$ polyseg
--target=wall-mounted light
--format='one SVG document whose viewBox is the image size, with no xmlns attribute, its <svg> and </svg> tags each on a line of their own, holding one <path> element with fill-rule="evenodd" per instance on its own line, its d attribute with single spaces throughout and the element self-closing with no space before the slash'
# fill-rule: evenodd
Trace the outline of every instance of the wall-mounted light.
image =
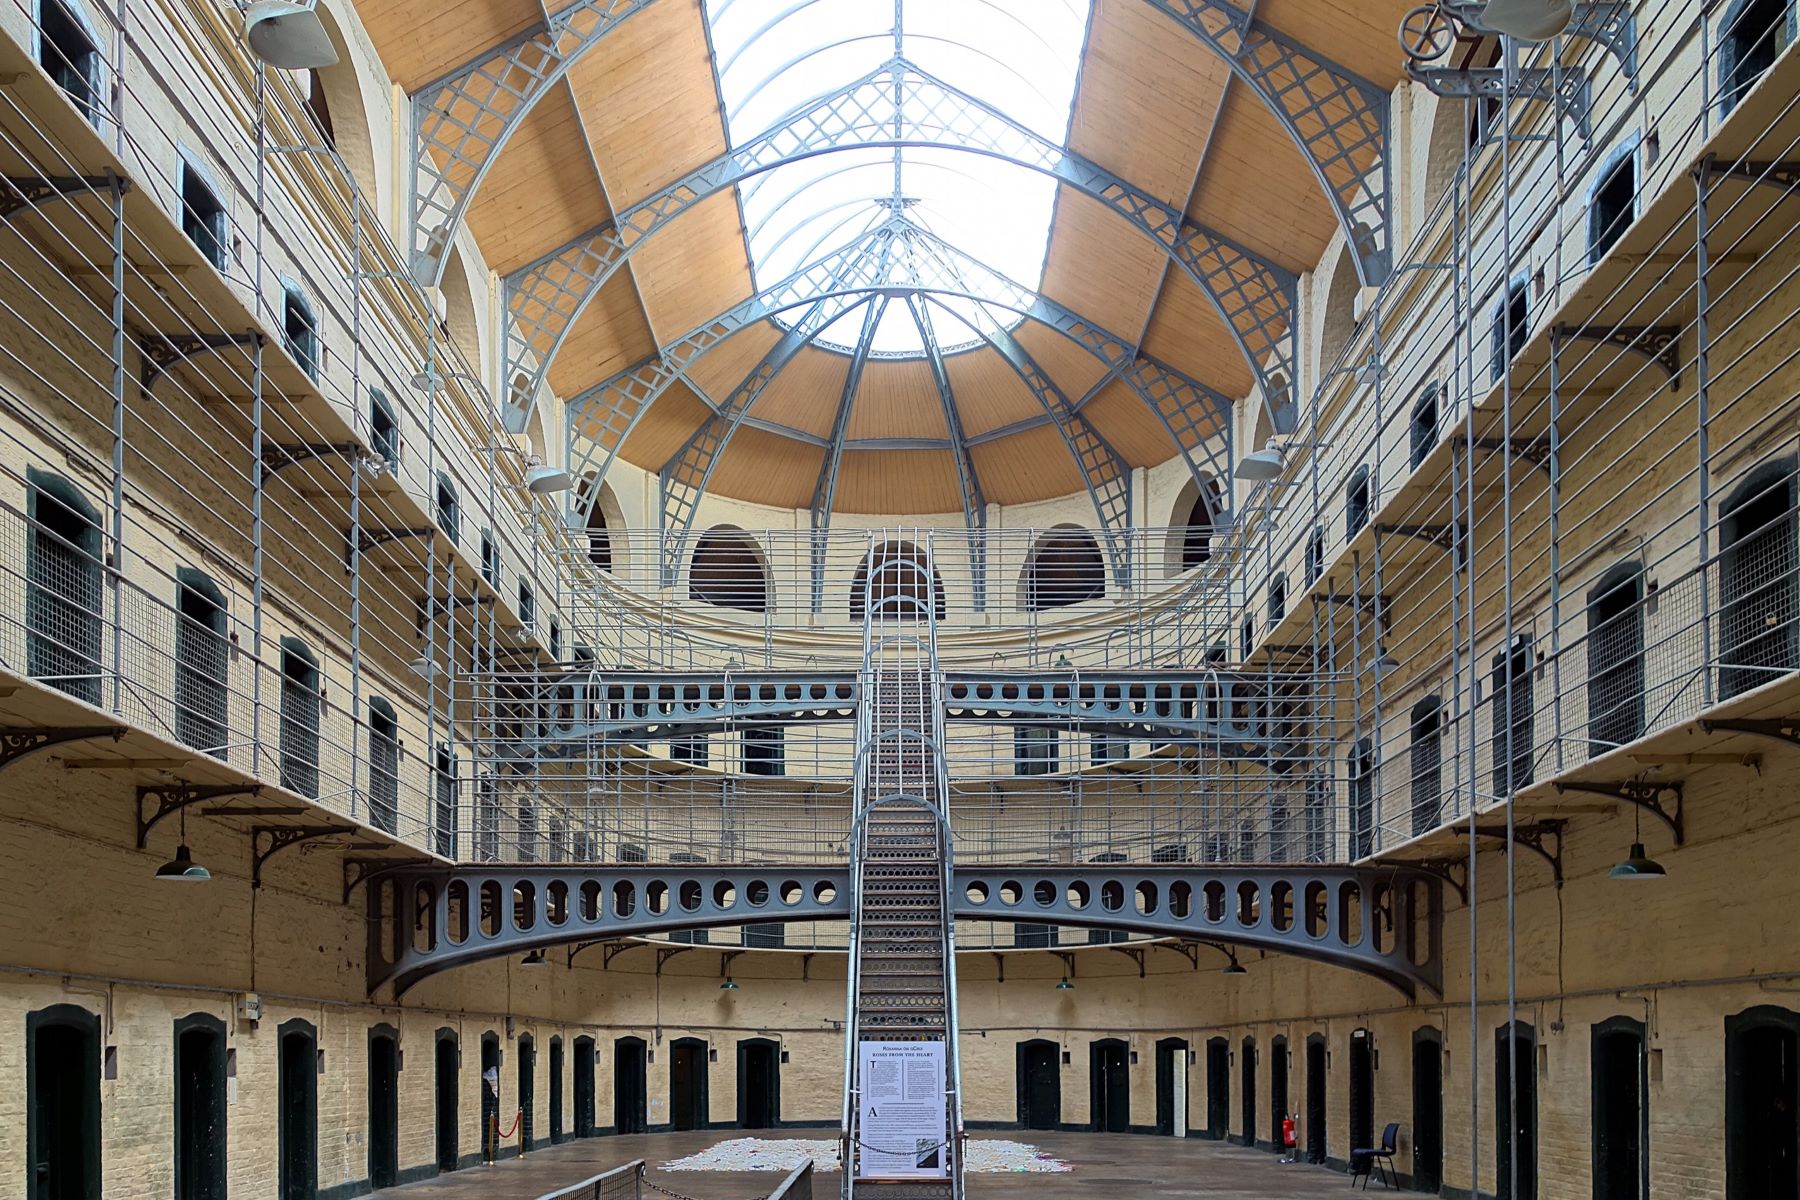
<svg viewBox="0 0 1800 1200">
<path fill-rule="evenodd" d="M 180 812 L 180 839 L 174 858 L 156 869 L 153 878 L 167 882 L 207 882 L 212 878 L 209 870 L 194 860 L 185 839 L 185 805 Z"/>
<path fill-rule="evenodd" d="M 246 9 L 244 15 L 246 36 L 251 52 L 269 65 L 288 70 L 321 69 L 335 65 L 339 59 L 312 0 L 258 0 Z"/>
</svg>

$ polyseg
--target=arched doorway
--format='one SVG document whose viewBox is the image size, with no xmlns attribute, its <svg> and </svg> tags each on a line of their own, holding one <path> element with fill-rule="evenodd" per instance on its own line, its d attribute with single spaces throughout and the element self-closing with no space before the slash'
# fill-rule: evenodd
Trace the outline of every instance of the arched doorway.
<svg viewBox="0 0 1800 1200">
<path fill-rule="evenodd" d="M 317 1077 L 318 1069 L 316 1031 L 308 1021 L 296 1019 L 281 1023 L 278 1032 L 278 1200 L 313 1200 L 317 1185 Z"/>
<path fill-rule="evenodd" d="M 673 1041 L 670 1046 L 669 1090 L 671 1127 L 677 1132 L 705 1129 L 708 1119 L 707 1045 L 699 1038 L 685 1037 Z"/>
<path fill-rule="evenodd" d="M 1207 1136 L 1223 1141 L 1229 1134 L 1229 1043 L 1222 1037 L 1210 1038 L 1207 1044 L 1206 1086 L 1207 1090 Z"/>
<path fill-rule="evenodd" d="M 1352 1030 L 1349 1042 L 1349 1145 L 1351 1149 L 1374 1147 L 1374 1056 L 1373 1037 L 1367 1029 Z"/>
<path fill-rule="evenodd" d="M 614 1045 L 614 1103 L 613 1122 L 614 1132 L 620 1134 L 644 1133 L 647 1129 L 647 1045 L 643 1038 L 632 1036 L 616 1038 Z"/>
<path fill-rule="evenodd" d="M 372 1188 L 392 1187 L 398 1182 L 398 1149 L 399 1127 L 398 1096 L 398 1034 L 393 1026 L 382 1024 L 369 1029 L 367 1045 L 367 1104 L 368 1136 L 367 1157 L 368 1177 Z"/>
<path fill-rule="evenodd" d="M 1090 1124 L 1094 1132 L 1129 1132 L 1129 1080 L 1127 1043 L 1120 1039 L 1110 1038 L 1090 1042 Z"/>
<path fill-rule="evenodd" d="M 1240 1049 L 1240 1070 L 1241 1078 L 1240 1091 L 1242 1130 L 1242 1145 L 1254 1148 L 1257 1141 L 1257 1080 L 1258 1052 L 1254 1038 L 1248 1036 L 1243 1039 Z"/>
<path fill-rule="evenodd" d="M 1413 1144 L 1411 1172 L 1415 1189 L 1423 1191 L 1438 1191 L 1442 1183 L 1443 1151 L 1443 1066 L 1442 1035 L 1437 1029 L 1426 1026 L 1413 1034 L 1412 1091 L 1412 1118 Z"/>
<path fill-rule="evenodd" d="M 499 1095 L 499 1070 L 501 1059 L 498 1035 L 491 1031 L 483 1033 L 481 1041 L 481 1058 L 482 1080 L 480 1092 L 481 1100 L 481 1138 L 484 1161 L 491 1162 L 498 1158 L 497 1124 L 500 1110 Z"/>
<path fill-rule="evenodd" d="M 175 1061 L 174 1066 L 175 1123 L 174 1194 L 177 1200 L 226 1200 L 226 1051 L 224 1022 L 212 1015 L 195 1013 L 174 1022 Z"/>
<path fill-rule="evenodd" d="M 1725 1063 L 1726 1075 L 1725 1118 L 1726 1200 L 1791 1200 L 1800 1194 L 1800 1041 L 1800 1014 L 1773 1006 L 1757 1006 L 1725 1019 Z"/>
<path fill-rule="evenodd" d="M 1592 1158 L 1595 1200 L 1647 1200 L 1650 1193 L 1648 1162 L 1648 1078 L 1644 1023 L 1619 1015 L 1591 1027 Z"/>
<path fill-rule="evenodd" d="M 1328 1158 L 1327 1049 L 1325 1037 L 1320 1033 L 1308 1036 L 1306 1047 L 1306 1077 L 1305 1144 L 1308 1160 L 1315 1164 L 1324 1164 Z"/>
<path fill-rule="evenodd" d="M 564 1044 L 561 1036 L 552 1036 L 549 1047 L 549 1126 L 548 1137 L 551 1144 L 561 1144 L 564 1134 Z"/>
<path fill-rule="evenodd" d="M 1061 1119 L 1060 1095 L 1060 1049 L 1057 1043 L 1041 1038 L 1018 1043 L 1016 1051 L 1016 1082 L 1018 1122 L 1023 1129 L 1054 1130 L 1060 1127 Z"/>
<path fill-rule="evenodd" d="M 738 1124 L 745 1129 L 777 1128 L 780 1123 L 780 1046 L 776 1041 L 765 1038 L 742 1039 L 737 1043 L 738 1075 Z"/>
<path fill-rule="evenodd" d="M 1156 1127 L 1159 1134 L 1185 1138 L 1187 1131 L 1188 1042 L 1179 1038 L 1163 1038 L 1156 1043 Z"/>
<path fill-rule="evenodd" d="M 1270 1076 L 1270 1102 L 1271 1128 L 1270 1149 L 1285 1156 L 1286 1150 L 1283 1132 L 1284 1122 L 1289 1116 L 1289 1060 L 1288 1039 L 1284 1036 L 1277 1036 L 1271 1040 L 1269 1064 Z"/>
<path fill-rule="evenodd" d="M 573 1044 L 573 1077 L 574 1133 L 577 1138 L 592 1137 L 595 1132 L 596 1108 L 595 1066 L 596 1046 L 593 1038 L 584 1035 L 576 1038 Z"/>
<path fill-rule="evenodd" d="M 1537 1143 L 1536 1048 L 1534 1027 L 1522 1021 L 1500 1026 L 1495 1033 L 1496 1195 L 1503 1200 L 1537 1200 Z"/>
<path fill-rule="evenodd" d="M 921 549 L 909 540 L 888 540 L 874 547 L 857 568 L 850 591 L 848 613 L 852 621 L 863 621 L 866 610 L 874 620 L 924 620 L 929 603 L 930 614 L 940 621 L 946 617 L 945 596 L 940 574 Z"/>
<path fill-rule="evenodd" d="M 518 1127 L 519 1145 L 521 1152 L 528 1151 L 534 1143 L 535 1075 L 535 1042 L 529 1034 L 519 1036 L 516 1043 L 517 1060 L 517 1091 L 519 1116 Z"/>
<path fill-rule="evenodd" d="M 455 1030 L 445 1027 L 437 1029 L 434 1052 L 435 1116 L 435 1163 L 440 1172 L 455 1171 L 460 1165 L 459 1140 L 459 1080 L 461 1060 L 459 1039 Z"/>
</svg>

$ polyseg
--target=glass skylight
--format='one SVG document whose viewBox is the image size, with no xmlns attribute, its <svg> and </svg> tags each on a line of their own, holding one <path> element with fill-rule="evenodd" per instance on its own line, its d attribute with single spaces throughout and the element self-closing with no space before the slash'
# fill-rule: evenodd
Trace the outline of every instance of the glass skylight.
<svg viewBox="0 0 1800 1200">
<path fill-rule="evenodd" d="M 819 143 L 805 115 L 831 96 L 898 59 L 1058 146 L 1065 144 L 1092 0 L 783 0 L 706 0 L 705 8 L 732 148 L 753 144 L 770 129 L 790 123 L 808 148 Z M 895 211 L 1017 283 L 1036 289 L 1041 282 L 1057 186 L 1048 175 L 982 154 L 938 147 L 859 147 L 810 156 L 752 177 L 738 187 L 756 285 L 766 288 L 889 219 Z M 904 123 L 940 132 L 931 140 L 976 144 L 1018 139 L 1002 122 L 954 101 L 934 106 L 909 88 L 898 108 Z M 872 340 L 872 352 L 887 356 L 923 354 L 921 334 L 906 303 L 889 303 Z M 873 83 L 857 94 L 877 102 L 839 108 L 859 132 L 833 141 L 869 142 L 892 136 L 888 122 L 896 108 Z M 858 307 L 828 326 L 816 343 L 847 351 L 858 341 L 866 309 Z M 971 328 L 935 306 L 927 306 L 937 339 L 946 351 L 970 343 Z M 1011 326 L 1017 317 L 996 311 L 993 315 Z M 797 150 L 792 133 L 782 143 Z"/>
</svg>

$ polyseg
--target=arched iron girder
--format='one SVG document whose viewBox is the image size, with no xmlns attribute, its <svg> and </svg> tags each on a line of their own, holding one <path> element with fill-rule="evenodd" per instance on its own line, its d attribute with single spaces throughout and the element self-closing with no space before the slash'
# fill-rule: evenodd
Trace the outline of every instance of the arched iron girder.
<svg viewBox="0 0 1800 1200">
<path fill-rule="evenodd" d="M 890 297 L 884 295 L 871 300 L 849 363 L 830 433 L 810 502 L 810 524 L 814 535 L 810 551 L 811 591 L 813 610 L 819 612 L 823 601 L 827 547 L 823 534 L 828 529 L 836 495 L 844 443 L 851 414 L 876 333 L 890 303 Z"/>
<path fill-rule="evenodd" d="M 817 155 L 852 149 L 917 147 L 978 153 L 1046 174 L 1097 200 L 1159 246 L 1206 295 L 1240 349 L 1270 408 L 1280 407 L 1282 390 L 1294 379 L 1296 279 L 1292 273 L 1191 220 L 1181 212 L 1094 163 L 1049 142 L 986 105 L 898 59 L 821 99 L 782 125 L 725 154 L 620 213 L 614 219 L 511 274 L 505 279 L 502 350 L 509 390 L 505 403 L 507 428 L 523 430 L 558 352 L 581 314 L 638 246 L 699 202 L 752 177 Z M 906 111 L 916 106 L 931 117 L 922 123 Z"/>
<path fill-rule="evenodd" d="M 1001 306 L 1043 324 L 1085 348 L 1110 368 L 1101 385 L 1120 377 L 1139 394 L 1181 452 L 1195 480 L 1223 476 L 1230 463 L 1230 398 L 1136 351 L 1130 343 L 1051 300 L 1023 288 L 898 216 L 882 227 L 764 293 L 699 326 L 655 359 L 648 359 L 570 400 L 568 459 L 603 479 L 624 441 L 648 407 L 702 355 L 735 332 L 784 308 L 813 302 L 804 327 L 791 328 L 661 471 L 666 505 L 673 498 L 679 529 L 666 550 L 665 571 L 677 573 L 693 531 L 698 501 L 717 464 L 756 399 L 794 356 L 828 324 L 816 306 L 832 299 L 851 299 L 829 315 L 834 319 L 872 291 L 905 294 L 911 304 L 923 305 L 925 296 L 941 295 Z M 894 259 L 876 247 L 881 239 L 905 238 L 915 282 L 876 287 L 845 282 L 888 273 Z M 1074 407 L 1047 406 L 1046 417 L 1060 425 L 1066 416 L 1076 417 L 1098 387 Z M 1207 450 L 1205 467 L 1194 456 L 1213 438 L 1225 438 L 1225 461 Z M 577 425 L 590 415 L 599 419 L 585 445 L 577 444 Z M 941 397 L 953 408 L 940 355 L 935 355 Z M 821 280 L 824 296 L 803 291 Z M 966 440 L 959 438 L 955 453 L 967 455 Z M 969 280 L 971 274 L 987 285 L 979 292 Z M 585 522 L 588 513 L 578 510 L 571 519 Z M 859 264 L 876 258 L 873 271 Z M 961 427 L 952 413 L 953 432 Z"/>
<path fill-rule="evenodd" d="M 925 349 L 958 473 L 960 494 L 966 529 L 973 532 L 986 526 L 986 500 L 972 456 L 933 322 L 928 319 L 922 298 L 915 295 L 907 298 L 908 308 Z M 985 570 L 974 569 L 977 590 L 975 604 L 978 612 L 984 607 Z M 981 539 L 971 539 L 972 546 Z"/>
<path fill-rule="evenodd" d="M 1228 63 L 1289 134 L 1328 197 L 1355 255 L 1363 282 L 1371 286 L 1384 280 L 1391 260 L 1387 94 L 1364 79 L 1225 0 L 1145 0 L 1180 23 Z M 414 153 L 408 173 L 414 276 L 435 285 L 468 205 L 507 142 L 571 66 L 632 15 L 656 0 L 577 0 L 546 22 L 415 91 L 410 98 Z"/>
<path fill-rule="evenodd" d="M 1045 923 L 1209 940 L 1317 961 L 1373 976 L 1416 998 L 1421 987 L 1442 994 L 1441 885 L 1434 877 L 1402 867 L 1374 869 L 1332 864 L 1106 864 L 1072 866 L 1016 865 L 956 866 L 946 900 L 954 920 Z M 851 878 L 848 866 L 574 864 L 470 864 L 399 869 L 370 887 L 366 976 L 370 995 L 392 983 L 396 997 L 426 978 L 456 967 L 578 942 L 756 923 L 847 919 L 851 914 Z"/>
</svg>

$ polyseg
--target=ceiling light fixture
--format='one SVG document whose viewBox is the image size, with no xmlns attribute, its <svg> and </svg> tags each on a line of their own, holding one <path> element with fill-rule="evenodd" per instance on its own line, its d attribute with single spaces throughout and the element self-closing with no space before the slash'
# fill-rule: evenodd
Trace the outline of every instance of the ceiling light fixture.
<svg viewBox="0 0 1800 1200">
<path fill-rule="evenodd" d="M 739 990 L 739 985 L 737 985 L 732 977 L 728 974 L 720 986 L 720 991 L 728 991 Z"/>
<path fill-rule="evenodd" d="M 539 949 L 528 952 L 520 963 L 521 967 L 541 967 L 549 965 L 543 950 Z"/>
<path fill-rule="evenodd" d="M 1543 41 L 1561 34 L 1568 28 L 1573 16 L 1573 0 L 1489 0 L 1480 16 L 1480 24 L 1488 30 L 1526 41 Z"/>
<path fill-rule="evenodd" d="M 1234 465 L 1233 474 L 1237 479 L 1254 482 L 1270 481 L 1279 478 L 1284 465 L 1284 452 L 1271 440 L 1263 449 L 1246 454 Z"/>
<path fill-rule="evenodd" d="M 1641 840 L 1641 810 L 1633 804 L 1634 828 L 1634 838 L 1626 859 L 1610 869 L 1608 877 L 1613 879 L 1645 881 L 1665 878 L 1667 873 L 1663 866 L 1649 857 Z"/>
<path fill-rule="evenodd" d="M 247 8 L 244 15 L 246 36 L 251 51 L 268 65 L 287 70 L 320 69 L 335 65 L 340 60 L 316 10 L 315 0 L 258 0 Z"/>
<path fill-rule="evenodd" d="M 1071 983 L 1066 974 L 1055 987 L 1055 990 L 1063 991 L 1074 990 L 1075 985 Z"/>
<path fill-rule="evenodd" d="M 168 882 L 207 882 L 212 878 L 209 870 L 195 861 L 185 838 L 185 806 L 180 813 L 180 841 L 174 859 L 158 867 L 154 874 L 155 879 Z"/>
</svg>

